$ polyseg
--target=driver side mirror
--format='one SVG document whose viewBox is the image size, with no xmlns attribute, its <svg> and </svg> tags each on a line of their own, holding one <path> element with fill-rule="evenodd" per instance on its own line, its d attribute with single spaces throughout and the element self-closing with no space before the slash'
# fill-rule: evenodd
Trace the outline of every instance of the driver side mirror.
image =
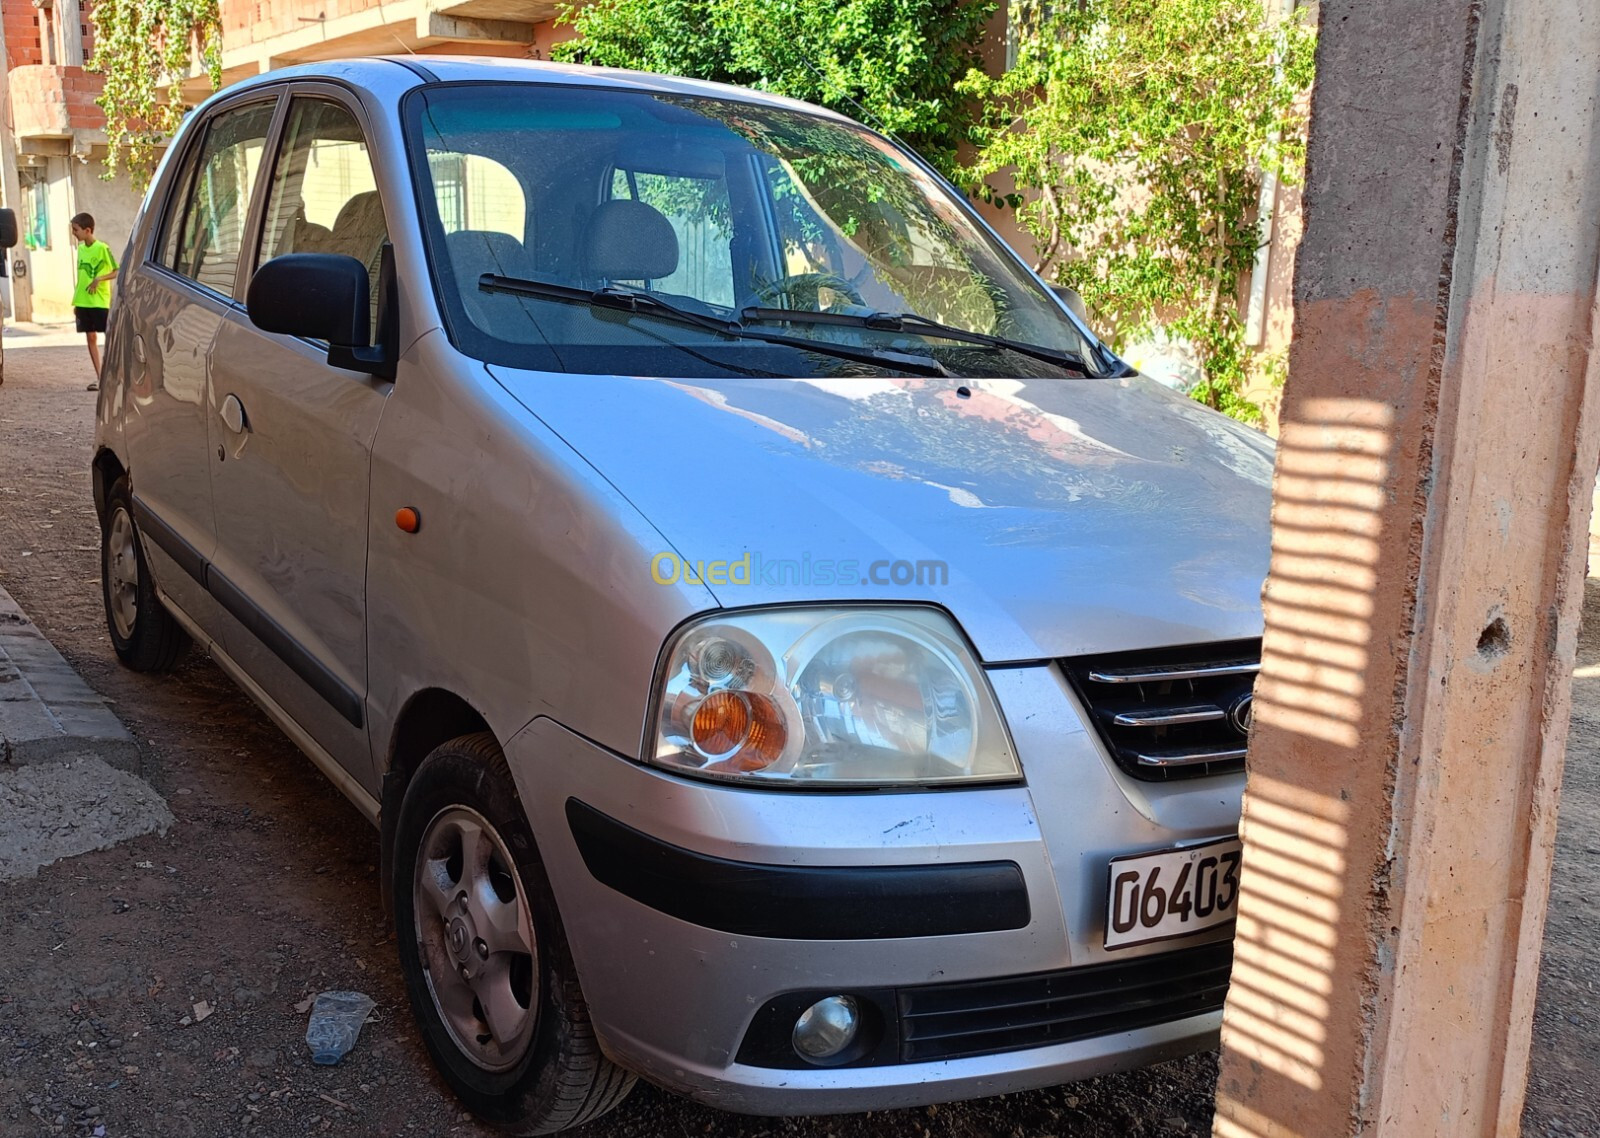
<svg viewBox="0 0 1600 1138">
<path fill-rule="evenodd" d="M 268 260 L 253 275 L 247 293 L 246 308 L 251 321 L 264 331 L 326 341 L 332 346 L 351 347 L 366 346 L 370 341 L 369 312 L 369 281 L 365 267 L 353 257 L 343 255 L 291 253 Z"/>
<path fill-rule="evenodd" d="M 1070 311 L 1086 324 L 1088 323 L 1088 315 L 1086 306 L 1080 294 L 1068 286 L 1056 284 L 1050 286 L 1051 291 L 1062 300 Z"/>
<path fill-rule="evenodd" d="M 390 379 L 394 377 L 393 353 L 387 342 L 391 336 L 381 336 L 379 345 L 371 346 L 369 276 L 366 268 L 354 257 L 334 254 L 292 253 L 276 257 L 257 268 L 247 290 L 246 309 L 251 321 L 263 331 L 328 342 L 328 362 L 333 366 Z M 391 275 L 391 251 L 384 249 L 384 277 Z"/>
<path fill-rule="evenodd" d="M 0 212 L 0 250 L 8 250 L 18 245 L 18 227 L 15 211 L 10 208 L 2 208 Z"/>
</svg>

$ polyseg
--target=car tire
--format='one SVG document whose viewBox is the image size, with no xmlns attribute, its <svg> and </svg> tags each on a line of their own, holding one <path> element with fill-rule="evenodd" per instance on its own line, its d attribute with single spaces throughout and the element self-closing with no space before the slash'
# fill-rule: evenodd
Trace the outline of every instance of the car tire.
<svg viewBox="0 0 1600 1138">
<path fill-rule="evenodd" d="M 462 1102 L 484 1121 L 518 1134 L 549 1134 L 594 1120 L 617 1106 L 633 1088 L 635 1076 L 610 1062 L 599 1049 L 548 879 L 501 749 L 490 733 L 476 733 L 446 742 L 427 756 L 406 788 L 395 830 L 392 893 L 399 957 L 412 1008 L 433 1061 Z"/>
<path fill-rule="evenodd" d="M 138 672 L 157 673 L 169 671 L 178 663 L 190 643 L 189 637 L 157 597 L 136 524 L 126 476 L 117 480 L 107 494 L 101 529 L 101 569 L 103 598 L 108 632 L 117 656 L 124 665 Z"/>
</svg>

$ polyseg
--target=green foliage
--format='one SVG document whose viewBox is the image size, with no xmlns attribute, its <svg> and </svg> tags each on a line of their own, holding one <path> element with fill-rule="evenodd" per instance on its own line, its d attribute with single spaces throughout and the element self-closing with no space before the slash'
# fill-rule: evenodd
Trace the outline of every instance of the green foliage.
<svg viewBox="0 0 1600 1138">
<path fill-rule="evenodd" d="M 104 176 L 109 179 L 124 167 L 141 187 L 150 178 L 162 144 L 176 128 L 186 111 L 178 85 L 196 58 L 215 89 L 221 82 L 221 40 L 217 0 L 97 0 L 90 12 L 94 27 L 94 54 L 88 68 L 105 75 L 104 88 L 96 103 L 105 111 L 109 154 Z"/>
<path fill-rule="evenodd" d="M 1247 421 L 1258 420 L 1261 410 L 1242 395 L 1252 369 L 1236 292 L 1253 264 L 1261 237 L 1255 218 L 1263 169 L 1293 178 L 1303 158 L 1303 98 L 1312 78 L 1314 31 L 1296 20 L 1269 24 L 1259 0 L 1012 0 L 1018 40 L 1017 64 L 999 79 L 973 71 L 960 88 L 986 108 L 975 138 L 982 148 L 961 179 L 987 201 L 1012 204 L 1038 242 L 1041 268 L 1080 291 L 1115 346 L 1159 324 L 1196 344 L 1206 377 L 1193 393 L 1198 400 Z M 1026 198 L 992 184 L 1010 172 Z"/>
<path fill-rule="evenodd" d="M 977 63 L 983 26 L 995 9 L 993 0 L 600 0 L 584 7 L 568 6 L 562 18 L 578 30 L 580 38 L 556 46 L 557 59 L 665 73 L 754 87 L 828 106 L 896 134 L 942 170 L 955 170 L 957 148 L 972 127 L 973 104 L 957 95 L 957 85 Z"/>
</svg>

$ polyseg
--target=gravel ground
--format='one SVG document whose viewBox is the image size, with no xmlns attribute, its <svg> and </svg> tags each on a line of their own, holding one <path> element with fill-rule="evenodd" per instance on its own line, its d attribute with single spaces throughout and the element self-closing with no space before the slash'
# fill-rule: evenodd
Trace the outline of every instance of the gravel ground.
<svg viewBox="0 0 1600 1138">
<path fill-rule="evenodd" d="M 88 473 L 95 396 L 84 391 L 89 366 L 78 336 L 8 333 L 0 398 L 0 582 L 121 717 L 146 750 L 146 775 L 170 805 L 177 822 L 165 837 L 152 835 L 46 867 L 34 878 L 0 884 L 0 1135 L 163 1136 L 358 1134 L 485 1135 L 435 1077 L 410 1020 L 377 892 L 375 835 L 357 813 L 208 660 L 195 654 L 173 677 L 145 678 L 117 667 L 101 625 L 96 536 Z M 708 1135 L 718 1138 L 1135 1138 L 1208 1132 L 1216 1065 L 1210 1055 L 1049 1090 L 928 1109 L 814 1119 L 750 1119 L 692 1105 L 646 1086 L 577 1138 L 647 1138 Z M 1600 592 L 1590 585 L 1597 635 L 1586 635 L 1578 700 L 1525 1128 L 1527 1135 L 1600 1135 L 1600 1052 L 1593 1041 L 1600 1010 L 1595 991 L 1596 858 L 1600 845 Z M 304 1044 L 306 996 L 332 987 L 366 991 L 378 1004 L 354 1052 L 337 1068 L 313 1068 Z"/>
</svg>

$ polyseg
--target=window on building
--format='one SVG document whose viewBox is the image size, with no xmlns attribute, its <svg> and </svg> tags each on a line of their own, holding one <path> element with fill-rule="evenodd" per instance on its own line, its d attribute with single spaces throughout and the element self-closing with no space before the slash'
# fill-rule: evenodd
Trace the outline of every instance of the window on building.
<svg viewBox="0 0 1600 1138">
<path fill-rule="evenodd" d="M 376 329 L 379 273 L 382 249 L 388 238 L 386 223 L 364 132 L 349 108 L 325 99 L 299 98 L 292 105 L 282 148 L 275 166 L 258 264 L 290 252 L 350 255 L 366 266 L 370 277 L 371 328 Z"/>
<path fill-rule="evenodd" d="M 183 219 L 168 267 L 206 288 L 228 297 L 235 297 L 237 273 L 250 206 L 275 105 L 265 101 L 223 112 L 210 122 L 187 193 L 180 201 Z"/>
<path fill-rule="evenodd" d="M 448 234 L 467 230 L 505 234 L 525 245 L 529 244 L 526 197 L 520 183 L 507 167 L 491 158 L 481 155 L 429 150 L 428 159 L 444 232 Z"/>
<path fill-rule="evenodd" d="M 430 147 L 427 155 L 436 204 L 453 271 L 472 297 L 466 305 L 470 319 L 482 327 L 493 325 L 499 313 L 522 309 L 522 302 L 510 297 L 481 296 L 472 286 L 484 271 L 516 277 L 536 276 L 532 251 L 533 227 L 524 186 L 505 164 L 487 155 Z"/>
<path fill-rule="evenodd" d="M 51 250 L 48 184 L 34 172 L 30 171 L 24 173 L 23 187 L 25 192 L 27 230 L 23 242 L 29 250 L 46 251 Z"/>
</svg>

